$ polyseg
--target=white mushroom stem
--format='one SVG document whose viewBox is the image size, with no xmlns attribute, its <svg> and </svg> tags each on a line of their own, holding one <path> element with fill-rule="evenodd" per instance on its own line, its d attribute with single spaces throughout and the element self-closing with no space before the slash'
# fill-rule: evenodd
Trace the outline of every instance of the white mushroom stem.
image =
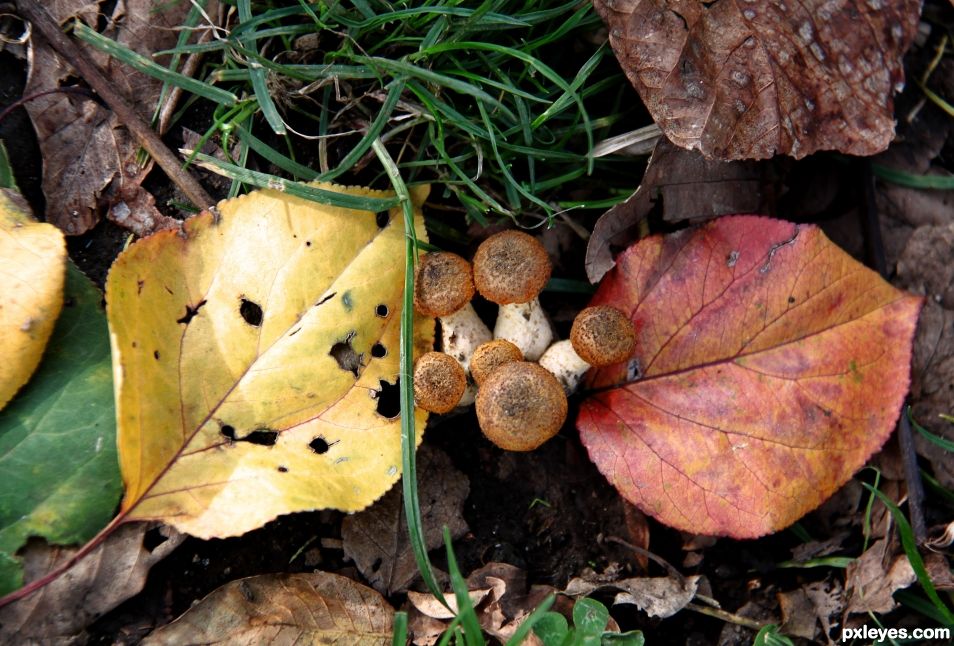
<svg viewBox="0 0 954 646">
<path fill-rule="evenodd" d="M 576 391 L 583 376 L 592 366 L 582 359 L 575 351 L 570 340 L 561 340 L 549 347 L 539 359 L 538 363 L 553 374 L 561 384 L 568 395 Z"/>
<path fill-rule="evenodd" d="M 550 323 L 538 299 L 534 298 L 529 303 L 500 305 L 494 331 L 494 339 L 505 339 L 511 342 L 521 350 L 526 361 L 537 361 L 552 342 L 554 337 Z"/>
<path fill-rule="evenodd" d="M 456 359 L 464 369 L 468 376 L 468 385 L 458 407 L 468 406 L 474 403 L 477 390 L 471 379 L 469 369 L 471 356 L 476 348 L 483 343 L 492 340 L 493 336 L 489 329 L 477 315 L 469 302 L 461 309 L 449 315 L 440 317 L 442 346 L 443 351 Z"/>
</svg>

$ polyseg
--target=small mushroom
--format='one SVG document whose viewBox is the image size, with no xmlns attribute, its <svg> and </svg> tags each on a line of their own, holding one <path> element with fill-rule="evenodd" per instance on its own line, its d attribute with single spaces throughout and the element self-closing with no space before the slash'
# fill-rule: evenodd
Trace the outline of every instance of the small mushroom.
<svg viewBox="0 0 954 646">
<path fill-rule="evenodd" d="M 481 386 L 486 379 L 495 369 L 506 363 L 524 361 L 523 354 L 517 346 L 505 339 L 497 339 L 482 344 L 476 348 L 470 360 L 470 371 L 477 385 Z"/>
<path fill-rule="evenodd" d="M 544 247 L 538 240 L 525 233 L 513 230 L 508 230 L 490 236 L 477 249 L 473 261 L 474 280 L 477 291 L 484 297 L 500 306 L 494 330 L 494 338 L 509 340 L 520 349 L 527 360 L 537 361 L 553 339 L 552 328 L 537 298 L 551 276 L 551 263 Z"/>
<path fill-rule="evenodd" d="M 570 338 L 573 348 L 579 357 L 593 366 L 603 366 L 625 361 L 631 356 L 635 348 L 635 332 L 631 321 L 621 310 L 608 305 L 599 305 L 585 308 L 575 318 L 571 329 Z"/>
<path fill-rule="evenodd" d="M 414 305 L 418 312 L 426 316 L 443 317 L 459 310 L 471 300 L 475 292 L 471 264 L 459 255 L 448 252 L 430 252 L 421 257 L 415 271 Z"/>
<path fill-rule="evenodd" d="M 481 430 L 490 441 L 501 448 L 514 451 L 529 451 L 535 449 L 557 433 L 566 419 L 568 406 L 566 396 L 561 385 L 551 373 L 537 364 L 528 362 L 512 362 L 499 367 L 484 382 L 478 392 L 476 402 L 476 412 Z"/>
<path fill-rule="evenodd" d="M 470 358 L 477 346 L 492 339 L 492 334 L 487 326 L 482 322 L 469 302 L 475 293 L 471 264 L 458 255 L 448 252 L 431 252 L 421 257 L 415 272 L 414 304 L 418 312 L 424 315 L 437 317 L 441 325 L 442 350 L 459 361 L 465 373 L 469 371 Z M 469 383 L 459 405 L 466 406 L 474 402 L 476 388 Z"/>
<path fill-rule="evenodd" d="M 434 413 L 443 414 L 449 412 L 457 406 L 467 386 L 467 380 L 463 369 L 456 359 L 442 352 L 428 352 L 420 357 L 416 363 L 413 376 L 415 399 L 418 406 L 423 409 Z"/>
</svg>

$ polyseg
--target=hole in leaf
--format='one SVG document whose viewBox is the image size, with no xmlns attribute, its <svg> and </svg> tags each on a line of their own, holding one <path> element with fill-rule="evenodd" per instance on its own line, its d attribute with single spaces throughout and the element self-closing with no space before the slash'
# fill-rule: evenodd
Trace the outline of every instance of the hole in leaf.
<svg viewBox="0 0 954 646">
<path fill-rule="evenodd" d="M 168 537 L 163 534 L 160 527 L 155 527 L 146 531 L 143 537 L 143 548 L 152 553 L 157 548 L 168 540 Z"/>
<path fill-rule="evenodd" d="M 350 290 L 345 292 L 342 296 L 342 303 L 346 310 L 350 312 L 353 307 L 353 303 Z"/>
<path fill-rule="evenodd" d="M 379 343 L 375 343 L 375 344 L 371 346 L 371 356 L 376 359 L 380 359 L 384 357 L 388 356 L 388 349 Z"/>
<path fill-rule="evenodd" d="M 153 353 L 154 358 L 157 360 L 161 359 L 160 358 L 160 352 L 157 350 L 156 349 Z"/>
<path fill-rule="evenodd" d="M 336 296 L 336 292 L 334 292 L 324 297 L 315 304 L 315 306 L 319 306 L 323 304 Z"/>
<path fill-rule="evenodd" d="M 355 335 L 355 331 L 349 332 L 344 342 L 338 342 L 333 345 L 329 353 L 336 361 L 341 369 L 352 372 L 356 379 L 359 374 L 359 370 L 362 364 L 363 354 L 356 353 L 352 345 L 352 341 Z"/>
<path fill-rule="evenodd" d="M 791 304 L 795 303 L 796 299 L 794 298 L 796 297 L 790 296 L 788 298 L 788 303 Z"/>
<path fill-rule="evenodd" d="M 377 403 L 376 412 L 389 420 L 397 417 L 400 413 L 400 379 L 398 379 L 395 384 L 391 384 L 384 380 L 380 380 L 380 390 L 376 391 L 376 397 Z"/>
<path fill-rule="evenodd" d="M 388 316 L 389 312 L 389 308 L 384 304 L 380 304 L 376 306 L 375 311 L 376 315 L 383 318 Z"/>
<path fill-rule="evenodd" d="M 63 303 L 63 307 L 68 308 L 75 306 L 75 299 L 72 297 L 66 297 Z"/>
<path fill-rule="evenodd" d="M 206 300 L 203 300 L 193 307 L 187 304 L 186 307 L 186 313 L 179 319 L 177 319 L 177 323 L 188 325 L 191 321 L 198 313 L 201 308 L 206 304 Z"/>
<path fill-rule="evenodd" d="M 329 450 L 330 446 L 324 438 L 320 437 L 315 437 L 309 444 L 309 446 L 315 453 L 320 455 L 325 453 Z"/>
<path fill-rule="evenodd" d="M 223 425 L 220 429 L 220 433 L 224 436 L 230 440 L 234 441 L 236 439 L 236 435 L 234 427 L 230 425 Z"/>
<path fill-rule="evenodd" d="M 239 441 L 245 441 L 255 445 L 268 446 L 273 446 L 277 442 L 278 432 L 266 429 L 260 429 L 253 431 Z"/>
<path fill-rule="evenodd" d="M 242 298 L 239 310 L 244 321 L 248 324 L 255 327 L 261 326 L 263 318 L 263 312 L 261 307 L 255 302 Z"/>
<path fill-rule="evenodd" d="M 286 473 L 288 472 L 288 468 L 284 466 L 278 466 L 277 469 L 277 471 L 282 473 Z"/>
<path fill-rule="evenodd" d="M 313 244 L 312 243 L 310 240 L 305 242 L 306 246 L 309 247 Z"/>
<path fill-rule="evenodd" d="M 390 220 L 390 215 L 388 211 L 383 211 L 376 214 L 376 223 L 379 228 L 383 228 L 387 226 Z"/>
</svg>

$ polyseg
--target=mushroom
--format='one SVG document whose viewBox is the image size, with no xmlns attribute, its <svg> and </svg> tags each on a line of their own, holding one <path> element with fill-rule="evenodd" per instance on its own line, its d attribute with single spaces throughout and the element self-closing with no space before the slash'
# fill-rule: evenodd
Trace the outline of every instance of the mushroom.
<svg viewBox="0 0 954 646">
<path fill-rule="evenodd" d="M 505 339 L 497 339 L 482 344 L 476 348 L 470 360 L 470 372 L 477 385 L 481 386 L 486 379 L 496 368 L 507 363 L 524 361 L 523 354 L 517 346 Z"/>
<path fill-rule="evenodd" d="M 571 329 L 570 338 L 573 348 L 582 359 L 593 366 L 603 366 L 625 361 L 631 356 L 635 348 L 635 332 L 631 321 L 622 311 L 610 305 L 598 305 L 585 308 L 575 318 Z"/>
<path fill-rule="evenodd" d="M 513 230 L 507 230 L 490 236 L 477 248 L 473 263 L 474 281 L 478 292 L 484 297 L 500 306 L 494 330 L 494 338 L 509 340 L 520 349 L 527 360 L 537 361 L 553 339 L 551 326 L 537 298 L 551 276 L 551 264 L 546 251 L 540 242 L 528 234 Z"/>
<path fill-rule="evenodd" d="M 481 430 L 490 441 L 501 448 L 514 451 L 529 451 L 535 449 L 557 433 L 566 419 L 568 406 L 566 396 L 561 385 L 551 373 L 537 364 L 528 362 L 511 362 L 497 368 L 484 382 L 478 392 L 476 402 L 476 412 Z"/>
<path fill-rule="evenodd" d="M 456 359 L 442 352 L 428 352 L 420 357 L 416 363 L 413 376 L 415 399 L 418 407 L 431 412 L 441 414 L 449 412 L 457 406 L 467 386 L 467 378 L 461 365 Z"/>
<path fill-rule="evenodd" d="M 539 364 L 554 374 L 563 386 L 567 394 L 574 393 L 584 375 L 592 366 L 603 366 L 627 360 L 632 354 L 635 347 L 635 333 L 631 322 L 624 313 L 612 306 L 602 305 L 586 308 L 579 313 L 574 321 L 569 340 L 560 341 L 550 346 L 539 360 Z"/>
<path fill-rule="evenodd" d="M 458 255 L 448 252 L 431 252 L 421 257 L 415 272 L 414 304 L 420 314 L 439 318 L 441 326 L 441 338 L 443 351 L 458 360 L 465 372 L 469 371 L 470 358 L 477 346 L 492 339 L 492 334 L 486 325 L 482 322 L 469 302 L 475 293 L 471 264 Z M 466 406 L 474 402 L 476 388 L 469 383 L 459 405 Z"/>
</svg>

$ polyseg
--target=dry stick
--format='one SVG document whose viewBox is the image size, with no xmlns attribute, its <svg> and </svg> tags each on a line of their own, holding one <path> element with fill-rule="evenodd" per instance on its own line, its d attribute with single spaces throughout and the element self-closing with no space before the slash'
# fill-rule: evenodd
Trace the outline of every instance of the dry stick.
<svg viewBox="0 0 954 646">
<path fill-rule="evenodd" d="M 17 9 L 50 43 L 54 50 L 68 62 L 97 93 L 135 137 L 139 143 L 159 165 L 175 185 L 199 208 L 206 209 L 214 205 L 214 201 L 195 179 L 180 167 L 180 162 L 155 133 L 136 113 L 132 107 L 112 88 L 110 82 L 101 71 L 63 31 L 53 18 L 34 0 L 17 0 Z"/>
<path fill-rule="evenodd" d="M 927 532 L 923 509 L 924 490 L 917 461 L 917 457 L 912 430 L 905 411 L 906 406 L 902 408 L 897 430 L 908 497 L 908 507 L 913 534 L 918 545 L 922 545 L 927 540 Z M 874 178 L 869 160 L 865 158 L 862 162 L 862 174 L 865 194 L 864 223 L 866 253 L 869 263 L 887 280 L 887 266 L 874 192 Z"/>
<path fill-rule="evenodd" d="M 635 545 L 625 540 L 615 536 L 609 536 L 605 538 L 606 542 L 610 542 L 618 544 L 637 553 L 655 562 L 666 570 L 670 577 L 676 579 L 685 591 L 687 585 L 687 581 L 686 577 L 667 561 L 661 557 L 646 549 Z"/>
</svg>

